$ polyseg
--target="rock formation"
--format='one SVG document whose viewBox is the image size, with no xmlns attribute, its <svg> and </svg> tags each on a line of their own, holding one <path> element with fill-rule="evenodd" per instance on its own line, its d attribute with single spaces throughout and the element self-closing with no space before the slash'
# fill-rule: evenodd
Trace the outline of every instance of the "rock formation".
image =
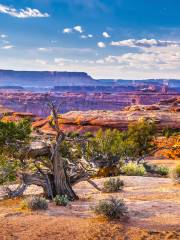
<svg viewBox="0 0 180 240">
<path fill-rule="evenodd" d="M 172 107 L 175 103 L 179 102 L 179 98 L 175 98 L 174 101 L 167 100 L 171 103 L 165 105 L 161 103 L 157 105 L 148 106 L 144 105 L 139 105 L 131 107 L 128 107 L 120 111 L 110 111 L 100 110 L 92 111 L 94 110 L 88 111 L 73 111 L 63 114 L 59 118 L 59 124 L 62 130 L 66 132 L 71 132 L 73 131 L 81 133 L 89 131 L 95 132 L 100 128 L 107 128 L 126 129 L 130 123 L 133 123 L 140 120 L 145 119 L 154 121 L 157 125 L 159 129 L 167 128 L 168 127 L 174 129 L 180 129 L 180 113 L 177 111 L 173 111 Z M 34 128 L 42 132 L 51 134 L 53 132 L 51 127 L 47 117 L 47 119 L 37 121 L 32 124 Z"/>
</svg>

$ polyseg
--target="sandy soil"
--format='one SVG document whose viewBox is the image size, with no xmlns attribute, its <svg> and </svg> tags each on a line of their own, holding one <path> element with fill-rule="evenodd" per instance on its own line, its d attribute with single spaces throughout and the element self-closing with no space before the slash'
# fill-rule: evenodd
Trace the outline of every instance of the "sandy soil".
<svg viewBox="0 0 180 240">
<path fill-rule="evenodd" d="M 173 186 L 171 179 L 165 178 L 137 177 L 131 177 L 123 176 L 122 178 L 125 182 L 125 189 L 121 192 L 112 194 L 105 194 L 99 192 L 86 182 L 82 182 L 75 186 L 75 190 L 80 197 L 80 200 L 72 203 L 67 207 L 58 207 L 50 202 L 48 210 L 43 212 L 33 212 L 19 210 L 21 199 L 0 201 L 0 240 L 28 240 L 47 239 L 51 240 L 55 239 L 66 240 L 72 239 L 76 240 L 97 240 L 101 239 L 126 240 L 152 240 L 169 239 L 176 240 L 180 239 L 180 186 Z M 107 198 L 111 195 L 115 196 L 119 198 L 123 198 L 128 206 L 130 218 L 122 222 L 121 221 L 109 222 L 94 215 L 90 208 L 101 199 Z M 100 187 L 105 179 L 97 179 L 96 182 Z M 38 190 L 32 188 L 26 193 L 31 193 Z"/>
<path fill-rule="evenodd" d="M 164 166 L 170 168 L 170 169 L 175 167 L 176 165 L 180 164 L 180 158 L 179 160 L 165 159 L 166 158 L 159 159 L 156 157 L 148 157 L 150 158 L 146 158 L 146 161 L 150 163 L 151 164 L 162 166 Z"/>
</svg>

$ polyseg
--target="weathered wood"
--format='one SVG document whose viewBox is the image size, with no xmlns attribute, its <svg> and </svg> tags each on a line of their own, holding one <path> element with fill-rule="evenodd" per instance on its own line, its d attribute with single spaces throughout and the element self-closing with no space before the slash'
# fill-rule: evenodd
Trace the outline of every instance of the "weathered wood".
<svg viewBox="0 0 180 240">
<path fill-rule="evenodd" d="M 57 112 L 52 102 L 50 105 L 52 116 L 54 123 L 54 127 L 57 133 L 56 141 L 53 148 L 52 149 L 52 156 L 51 160 L 53 165 L 53 171 L 54 179 L 55 193 L 54 191 L 53 195 L 66 195 L 72 200 L 79 199 L 73 190 L 67 175 L 64 164 L 64 161 L 59 151 L 60 147 L 60 145 L 65 138 L 65 137 L 64 133 L 60 130 L 58 122 L 58 117 Z"/>
</svg>

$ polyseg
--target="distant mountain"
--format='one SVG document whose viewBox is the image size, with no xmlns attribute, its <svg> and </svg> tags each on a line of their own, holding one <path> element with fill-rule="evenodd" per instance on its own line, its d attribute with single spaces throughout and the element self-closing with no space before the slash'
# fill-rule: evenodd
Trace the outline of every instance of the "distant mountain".
<svg viewBox="0 0 180 240">
<path fill-rule="evenodd" d="M 163 85 L 168 86 L 168 88 L 174 91 L 174 89 L 180 92 L 180 80 L 172 79 L 168 80 L 164 79 L 128 80 L 118 79 L 119 80 L 109 79 L 94 79 L 85 72 L 68 72 L 46 71 L 22 71 L 4 70 L 0 70 L 0 88 L 5 87 L 6 89 L 9 87 L 19 87 L 19 90 L 23 88 L 31 90 L 36 89 L 40 90 L 41 89 L 50 89 L 58 91 L 74 91 L 89 91 L 106 92 L 111 91 L 109 92 L 118 91 L 137 90 L 149 88 L 150 86 L 154 86 L 159 92 Z"/>
<path fill-rule="evenodd" d="M 46 87 L 59 86 L 90 86 L 98 84 L 98 81 L 95 80 L 90 77 L 87 73 L 83 72 L 64 72 L 36 71 L 22 71 L 4 70 L 0 70 L 0 86 L 16 86 L 29 87 L 42 86 Z"/>
</svg>

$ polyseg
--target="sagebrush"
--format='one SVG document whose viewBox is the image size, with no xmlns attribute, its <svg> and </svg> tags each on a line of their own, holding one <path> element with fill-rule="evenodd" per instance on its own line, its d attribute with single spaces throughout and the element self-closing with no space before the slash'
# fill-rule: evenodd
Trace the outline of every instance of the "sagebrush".
<svg viewBox="0 0 180 240">
<path fill-rule="evenodd" d="M 142 164 L 132 163 L 134 162 L 130 162 L 122 166 L 122 173 L 129 176 L 144 176 L 146 174 L 146 170 L 144 166 Z"/>
<path fill-rule="evenodd" d="M 120 178 L 111 178 L 107 180 L 106 180 L 103 185 L 103 191 L 108 193 L 111 192 L 116 192 L 123 189 L 124 183 Z"/>
<path fill-rule="evenodd" d="M 94 211 L 97 215 L 101 215 L 107 218 L 112 220 L 113 219 L 120 219 L 128 216 L 128 209 L 124 201 L 124 200 L 111 197 L 111 198 L 106 200 L 102 200 L 94 207 Z"/>
<path fill-rule="evenodd" d="M 152 174 L 156 174 L 162 176 L 168 176 L 169 172 L 169 168 L 164 166 L 151 165 L 146 163 L 144 163 L 144 166 L 147 172 Z"/>
<path fill-rule="evenodd" d="M 42 197 L 38 196 L 33 196 L 35 197 L 31 197 L 23 201 L 23 205 L 22 203 L 23 208 L 27 208 L 34 211 L 39 210 L 47 210 L 48 208 L 48 203 L 46 199 Z"/>
</svg>

